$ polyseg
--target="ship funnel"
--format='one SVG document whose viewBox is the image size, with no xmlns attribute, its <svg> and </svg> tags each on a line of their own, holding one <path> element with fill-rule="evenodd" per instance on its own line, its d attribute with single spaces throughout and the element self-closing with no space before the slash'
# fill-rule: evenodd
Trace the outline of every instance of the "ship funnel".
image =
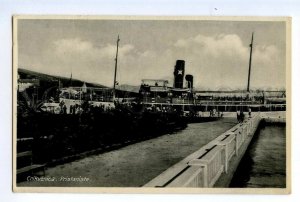
<svg viewBox="0 0 300 202">
<path fill-rule="evenodd" d="M 177 60 L 176 63 L 174 70 L 174 88 L 183 88 L 183 83 L 185 67 L 185 61 L 183 60 Z"/>
<path fill-rule="evenodd" d="M 187 74 L 185 77 L 187 84 L 187 88 L 192 89 L 193 89 L 193 75 Z"/>
</svg>

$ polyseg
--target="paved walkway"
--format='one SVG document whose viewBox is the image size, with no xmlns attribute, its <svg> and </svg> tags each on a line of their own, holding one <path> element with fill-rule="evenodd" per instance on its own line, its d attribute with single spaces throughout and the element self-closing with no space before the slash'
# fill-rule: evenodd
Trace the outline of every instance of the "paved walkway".
<svg viewBox="0 0 300 202">
<path fill-rule="evenodd" d="M 38 181 L 22 182 L 17 186 L 65 186 L 70 187 L 74 186 L 91 187 L 138 187 L 142 186 L 171 166 L 203 146 L 236 124 L 236 118 L 224 118 L 214 122 L 189 124 L 187 128 L 174 134 L 169 134 L 131 145 L 125 147 L 114 151 L 92 156 L 86 158 L 47 169 L 45 177 L 49 177 L 49 180 L 54 180 L 53 182 L 47 181 Z"/>
</svg>

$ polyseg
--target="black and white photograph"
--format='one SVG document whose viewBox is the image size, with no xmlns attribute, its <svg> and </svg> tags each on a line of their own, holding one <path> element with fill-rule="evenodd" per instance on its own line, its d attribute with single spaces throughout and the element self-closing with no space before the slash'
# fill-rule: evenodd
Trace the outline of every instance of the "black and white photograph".
<svg viewBox="0 0 300 202">
<path fill-rule="evenodd" d="M 63 16 L 15 15 L 13 19 L 13 186 L 15 192 L 33 191 L 37 190 L 62 192 L 66 188 L 73 193 L 90 187 L 95 192 L 103 192 L 107 189 L 113 192 L 126 192 L 124 188 L 131 188 L 129 192 L 178 193 L 275 193 L 290 194 L 290 169 L 291 57 L 291 19 L 287 17 L 173 17 L 121 16 Z"/>
</svg>

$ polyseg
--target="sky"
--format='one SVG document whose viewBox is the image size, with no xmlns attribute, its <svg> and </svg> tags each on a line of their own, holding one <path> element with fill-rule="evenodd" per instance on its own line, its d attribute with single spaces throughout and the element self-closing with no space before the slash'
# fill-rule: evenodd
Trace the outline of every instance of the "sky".
<svg viewBox="0 0 300 202">
<path fill-rule="evenodd" d="M 251 36 L 254 31 L 254 39 L 250 89 L 285 89 L 286 59 L 286 39 L 285 22 L 276 21 L 232 21 L 176 20 L 112 20 L 28 19 L 19 19 L 18 24 L 17 37 L 18 49 L 18 67 L 49 74 L 70 77 L 71 73 L 73 78 L 75 78 L 112 87 L 113 83 L 117 37 L 120 36 L 117 80 L 119 84 L 140 85 L 142 79 L 169 79 L 169 85 L 173 86 L 173 73 L 176 60 L 185 60 L 185 73 L 194 75 L 194 87 L 201 90 L 223 90 L 246 89 L 248 74 Z"/>
</svg>

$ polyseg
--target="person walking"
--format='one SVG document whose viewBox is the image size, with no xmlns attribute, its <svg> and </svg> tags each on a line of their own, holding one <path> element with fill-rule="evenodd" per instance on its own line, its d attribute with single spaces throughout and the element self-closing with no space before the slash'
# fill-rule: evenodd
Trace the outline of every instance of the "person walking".
<svg viewBox="0 0 300 202">
<path fill-rule="evenodd" d="M 239 124 L 240 122 L 240 110 L 237 110 L 237 120 Z"/>
<path fill-rule="evenodd" d="M 249 106 L 248 110 L 249 118 L 251 118 L 251 108 Z"/>
<path fill-rule="evenodd" d="M 240 122 L 243 122 L 244 120 L 244 116 L 245 116 L 243 111 L 241 111 L 240 118 Z"/>
</svg>

